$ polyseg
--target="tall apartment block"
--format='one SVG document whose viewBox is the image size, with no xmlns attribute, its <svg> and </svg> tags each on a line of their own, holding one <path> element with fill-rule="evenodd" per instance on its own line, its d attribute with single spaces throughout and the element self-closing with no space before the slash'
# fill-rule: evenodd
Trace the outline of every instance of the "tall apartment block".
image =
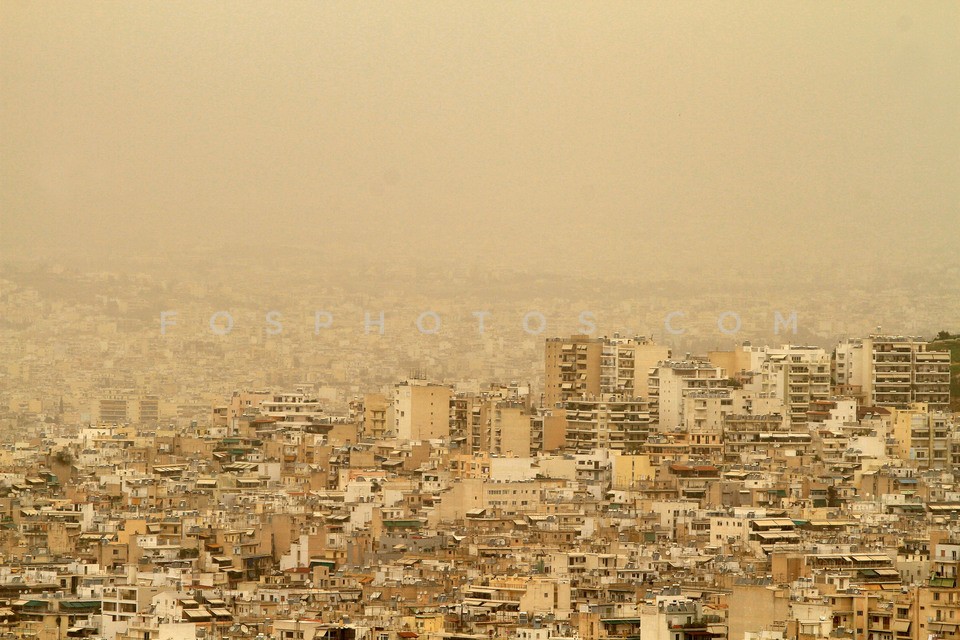
<svg viewBox="0 0 960 640">
<path fill-rule="evenodd" d="M 659 362 L 670 358 L 671 352 L 668 347 L 657 345 L 650 339 L 645 337 L 622 338 L 616 333 L 613 338 L 606 339 L 601 354 L 601 393 L 620 395 L 627 398 L 649 399 L 648 377 L 650 369 Z"/>
<path fill-rule="evenodd" d="M 420 441 L 450 436 L 450 400 L 453 393 L 450 387 L 421 380 L 411 379 L 395 386 L 393 415 L 395 427 L 394 432 L 397 437 L 404 440 Z"/>
<path fill-rule="evenodd" d="M 450 398 L 450 433 L 453 440 L 461 445 L 464 450 L 477 455 L 484 452 L 502 455 L 528 456 L 542 448 L 543 428 L 543 416 L 535 415 L 529 407 L 527 391 L 520 392 L 516 387 L 501 387 L 478 393 L 458 393 Z"/>
<path fill-rule="evenodd" d="M 744 381 L 744 392 L 761 401 L 776 401 L 780 405 L 778 409 L 786 421 L 795 426 L 805 424 L 810 403 L 831 397 L 831 355 L 821 347 L 785 345 L 778 348 L 766 347 L 754 347 L 747 343 L 739 349 L 731 351 L 715 351 L 708 354 L 710 361 L 726 370 L 732 376 Z M 771 402 L 764 402 L 765 407 Z"/>
<path fill-rule="evenodd" d="M 584 335 L 574 335 L 568 338 L 557 338 L 547 339 L 545 347 L 545 371 L 544 402 L 545 406 L 552 407 L 575 398 L 599 396 L 601 387 L 600 365 L 604 342 L 604 338 L 594 338 Z"/>
<path fill-rule="evenodd" d="M 794 426 L 806 425 L 811 402 L 829 398 L 831 393 L 831 362 L 830 355 L 822 348 L 807 346 L 785 346 L 778 349 L 768 349 L 766 362 L 761 368 L 777 387 L 776 396 L 782 399 L 784 407 L 784 419 Z"/>
<path fill-rule="evenodd" d="M 834 374 L 837 384 L 859 386 L 868 406 L 904 407 L 912 403 L 925 403 L 933 410 L 942 410 L 947 408 L 950 402 L 950 353 L 946 351 L 928 351 L 928 342 L 921 338 L 884 335 L 871 335 L 861 340 L 851 340 L 838 345 L 835 351 Z"/>
<path fill-rule="evenodd" d="M 554 407 L 569 400 L 583 398 L 596 398 L 602 395 L 618 395 L 628 398 L 647 398 L 647 378 L 650 367 L 670 357 L 670 348 L 657 345 L 651 340 L 643 337 L 623 338 L 616 334 L 612 338 L 604 337 L 593 338 L 584 335 L 547 339 L 545 349 L 545 373 L 544 406 Z"/>
</svg>

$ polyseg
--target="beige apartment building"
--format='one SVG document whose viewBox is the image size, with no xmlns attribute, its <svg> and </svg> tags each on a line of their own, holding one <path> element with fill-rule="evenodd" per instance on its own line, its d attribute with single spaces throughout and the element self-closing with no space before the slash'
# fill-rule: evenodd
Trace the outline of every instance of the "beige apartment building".
<svg viewBox="0 0 960 640">
<path fill-rule="evenodd" d="M 669 348 L 655 344 L 651 339 L 644 337 L 623 338 L 616 334 L 612 338 L 602 337 L 594 338 L 584 335 L 547 339 L 545 349 L 545 373 L 544 406 L 553 407 L 570 399 L 596 397 L 602 394 L 620 395 L 627 398 L 648 398 L 648 377 L 650 369 L 659 362 L 670 357 Z"/>
<path fill-rule="evenodd" d="M 649 399 L 648 379 L 650 370 L 659 362 L 670 358 L 671 352 L 668 347 L 657 345 L 650 339 L 645 337 L 622 338 L 616 333 L 612 339 L 605 339 L 601 356 L 601 393 L 619 395 L 629 398 Z"/>
<path fill-rule="evenodd" d="M 363 435 L 375 439 L 383 439 L 395 423 L 393 403 L 382 394 L 376 393 L 364 394 L 363 403 Z"/>
<path fill-rule="evenodd" d="M 417 441 L 450 437 L 450 401 L 453 394 L 451 387 L 419 380 L 409 380 L 395 386 L 394 405 L 395 435 L 400 439 Z"/>
<path fill-rule="evenodd" d="M 926 584 L 898 595 L 895 600 L 893 626 L 896 632 L 896 640 L 927 640 L 932 637 L 942 640 L 953 640 L 960 637 L 960 589 L 957 582 L 960 563 L 960 544 L 953 541 L 945 541 L 935 544 L 930 558 L 932 565 L 931 576 Z"/>
<path fill-rule="evenodd" d="M 158 395 L 137 393 L 133 390 L 111 390 L 97 400 L 94 410 L 98 422 L 102 424 L 127 424 L 131 423 L 146 424 L 155 424 L 159 421 L 161 413 Z"/>
<path fill-rule="evenodd" d="M 543 415 L 534 415 L 523 397 L 505 397 L 500 393 L 464 393 L 451 397 L 449 419 L 451 438 L 472 454 L 491 453 L 502 455 L 526 456 L 543 448 Z"/>
<path fill-rule="evenodd" d="M 568 400 L 581 397 L 597 397 L 601 391 L 601 357 L 603 353 L 604 338 L 592 338 L 585 335 L 574 335 L 568 338 L 554 338 L 545 340 L 545 371 L 544 406 L 554 407 Z"/>
<path fill-rule="evenodd" d="M 906 408 L 891 408 L 893 437 L 896 441 L 896 453 L 902 460 L 914 462 L 919 469 L 949 469 L 953 467 L 950 452 L 952 441 L 951 435 L 952 427 L 947 414 L 940 412 L 931 412 L 928 405 L 924 403 L 912 403 Z"/>
</svg>

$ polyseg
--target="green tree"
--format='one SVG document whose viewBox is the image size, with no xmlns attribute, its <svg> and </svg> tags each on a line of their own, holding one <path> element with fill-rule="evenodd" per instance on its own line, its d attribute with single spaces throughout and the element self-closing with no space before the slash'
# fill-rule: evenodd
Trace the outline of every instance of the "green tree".
<svg viewBox="0 0 960 640">
<path fill-rule="evenodd" d="M 837 490 L 835 486 L 831 485 L 827 489 L 827 506 L 831 508 L 840 507 L 842 503 Z"/>
</svg>

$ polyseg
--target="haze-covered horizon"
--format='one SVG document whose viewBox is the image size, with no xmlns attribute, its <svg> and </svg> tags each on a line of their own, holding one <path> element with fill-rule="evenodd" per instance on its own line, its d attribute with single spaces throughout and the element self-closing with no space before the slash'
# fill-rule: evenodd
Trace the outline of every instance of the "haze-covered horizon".
<svg viewBox="0 0 960 640">
<path fill-rule="evenodd" d="M 719 263 L 815 265 L 818 252 L 835 269 L 888 269 L 891 261 L 909 260 L 916 266 L 956 263 L 953 228 L 960 222 L 960 5 L 952 2 L 892 3 L 521 3 L 420 2 L 403 4 L 265 3 L 3 3 L 0 25 L 2 220 L 0 250 L 4 256 L 158 255 L 201 246 L 220 252 L 258 247 L 308 247 L 361 255 L 459 260 L 497 266 L 526 262 L 549 271 L 614 269 L 635 273 L 672 259 L 697 272 Z"/>
</svg>

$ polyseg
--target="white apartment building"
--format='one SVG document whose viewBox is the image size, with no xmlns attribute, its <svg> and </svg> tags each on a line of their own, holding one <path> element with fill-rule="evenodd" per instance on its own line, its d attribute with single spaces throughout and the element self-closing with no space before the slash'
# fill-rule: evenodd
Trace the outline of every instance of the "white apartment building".
<svg viewBox="0 0 960 640">
<path fill-rule="evenodd" d="M 597 399 L 572 400 L 565 403 L 566 415 L 566 446 L 571 450 L 579 452 L 588 452 L 600 449 L 607 449 L 630 453 L 636 453 L 646 440 L 650 427 L 650 416 L 645 402 L 637 399 L 628 399 L 618 396 L 605 396 Z"/>
<path fill-rule="evenodd" d="M 280 422 L 289 423 L 307 423 L 325 416 L 321 402 L 317 399 L 309 396 L 301 390 L 295 391 L 297 392 L 273 394 L 270 399 L 262 401 L 260 405 L 261 414 L 274 418 Z"/>
<path fill-rule="evenodd" d="M 800 346 L 784 345 L 783 347 L 767 349 L 766 360 L 761 364 L 760 375 L 760 384 L 774 391 L 774 396 L 782 400 L 784 420 L 795 426 L 807 424 L 807 413 L 812 401 L 829 398 L 831 393 L 831 365 L 830 356 L 824 349 L 811 346 Z"/>
<path fill-rule="evenodd" d="M 785 345 L 778 347 L 755 347 L 745 342 L 740 348 L 732 351 L 717 351 L 709 353 L 709 359 L 716 365 L 725 368 L 731 375 L 743 381 L 743 396 L 747 405 L 743 406 L 744 412 L 781 414 L 785 422 L 791 425 L 804 425 L 807 421 L 807 413 L 810 402 L 829 397 L 831 392 L 831 355 L 825 350 L 816 346 Z"/>
<path fill-rule="evenodd" d="M 662 361 L 650 369 L 648 383 L 650 402 L 650 411 L 651 421 L 659 423 L 661 431 L 675 429 L 684 424 L 684 400 L 691 393 L 723 389 L 728 387 L 725 370 L 707 361 L 695 360 L 671 361 Z"/>
<path fill-rule="evenodd" d="M 835 377 L 838 384 L 860 386 L 867 405 L 891 407 L 903 406 L 918 402 L 925 402 L 933 409 L 946 409 L 950 401 L 950 353 L 946 351 L 928 351 L 928 342 L 919 337 L 882 335 L 871 335 L 865 339 L 847 341 L 838 345 L 835 351 Z"/>
</svg>

